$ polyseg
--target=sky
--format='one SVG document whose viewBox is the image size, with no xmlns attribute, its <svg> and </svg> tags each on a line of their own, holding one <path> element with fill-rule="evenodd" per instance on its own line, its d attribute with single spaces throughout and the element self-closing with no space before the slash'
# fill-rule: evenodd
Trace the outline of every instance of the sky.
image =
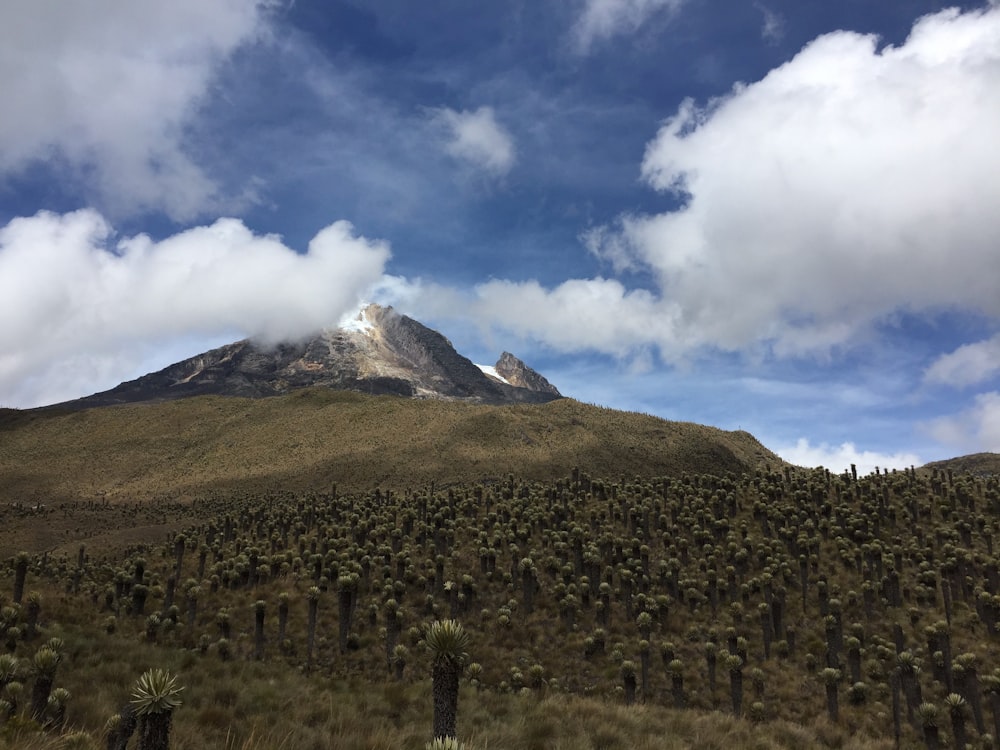
<svg viewBox="0 0 1000 750">
<path fill-rule="evenodd" d="M 1000 446 L 1000 2 L 945 4 L 924 0 L 502 0 L 485 4 L 452 0 L 130 0 L 0 3 L 0 406 L 27 408 L 88 395 L 241 337 L 273 342 L 306 336 L 351 314 L 365 301 L 386 303 L 445 334 L 462 354 L 488 366 L 510 350 L 570 396 L 589 403 L 750 432 L 785 459 L 804 466 L 901 468 Z"/>
</svg>

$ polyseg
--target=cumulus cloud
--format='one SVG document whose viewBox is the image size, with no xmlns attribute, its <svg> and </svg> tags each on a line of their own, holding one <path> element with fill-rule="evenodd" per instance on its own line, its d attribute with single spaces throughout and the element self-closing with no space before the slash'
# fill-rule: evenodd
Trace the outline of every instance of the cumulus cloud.
<svg viewBox="0 0 1000 750">
<path fill-rule="evenodd" d="M 629 290 L 616 279 L 595 278 L 591 279 L 570 279 L 553 288 L 547 288 L 535 281 L 492 280 L 475 286 L 469 290 L 460 290 L 416 279 L 394 286 L 392 298 L 419 317 L 436 320 L 457 319 L 467 323 L 477 323 L 482 329 L 501 328 L 519 336 L 532 339 L 560 352 L 593 351 L 609 353 L 625 359 L 652 341 L 664 349 L 677 350 L 676 311 L 671 304 L 658 299 L 646 290 Z"/>
<path fill-rule="evenodd" d="M 736 86 L 727 96 L 702 106 L 687 100 L 648 145 L 641 172 L 648 184 L 679 201 L 679 208 L 658 215 L 624 216 L 613 230 L 592 234 L 591 250 L 618 267 L 640 266 L 656 278 L 655 292 L 677 308 L 678 342 L 701 342 L 730 351 L 765 347 L 779 355 L 824 354 L 850 343 L 899 311 L 931 313 L 956 308 L 1000 318 L 1000 274 L 982 272 L 1000 264 L 1000 226 L 994 215 L 1000 200 L 1000 150 L 995 147 L 1000 123 L 1000 6 L 962 13 L 953 8 L 918 20 L 904 44 L 879 49 L 876 37 L 841 31 L 821 36 L 758 82 Z M 642 315 L 638 307 L 624 314 Z"/>
<path fill-rule="evenodd" d="M 594 43 L 622 34 L 633 33 L 653 16 L 661 12 L 676 12 L 683 4 L 684 0 L 586 0 L 581 13 L 572 27 L 571 34 L 576 50 L 582 54 L 588 53 Z"/>
<path fill-rule="evenodd" d="M 611 224 L 592 228 L 580 238 L 587 249 L 617 272 L 652 279 L 644 288 L 631 288 L 616 278 L 575 278 L 550 287 L 534 281 L 490 281 L 465 294 L 417 284 L 408 292 L 411 309 L 439 320 L 457 316 L 538 341 L 558 351 L 597 351 L 625 358 L 653 346 L 663 361 L 683 362 L 716 350 L 764 356 L 827 358 L 869 338 L 901 313 L 933 316 L 938 311 L 970 310 L 1000 319 L 1000 274 L 983 272 L 1000 265 L 1000 227 L 994 212 L 1000 201 L 1000 155 L 995 135 L 1000 127 L 1000 7 L 964 12 L 947 10 L 918 20 L 904 44 L 879 48 L 876 37 L 840 31 L 821 36 L 758 82 L 738 85 L 726 96 L 701 107 L 687 100 L 649 143 L 642 164 L 642 178 L 671 198 L 673 209 L 657 215 L 623 215 Z"/>
<path fill-rule="evenodd" d="M 941 356 L 926 369 L 924 377 L 926 383 L 957 386 L 966 386 L 984 382 L 1000 373 L 1000 333 L 986 340 L 962 346 L 950 353 Z"/>
<path fill-rule="evenodd" d="M 18 173 L 38 161 L 51 161 L 55 156 L 73 168 L 90 193 L 115 212 L 161 209 L 181 221 L 207 212 L 222 200 L 218 187 L 186 148 L 185 131 L 206 96 L 218 67 L 236 48 L 263 33 L 269 0 L 223 0 L 207 3 L 197 0 L 129 0 L 95 0 L 85 3 L 42 1 L 0 4 L 0 97 L 5 114 L 0 120 L 0 176 Z"/>
<path fill-rule="evenodd" d="M 977 394 L 972 407 L 954 416 L 944 417 L 930 422 L 925 426 L 928 433 L 941 442 L 961 452 L 1000 452 L 1000 391 Z"/>
<path fill-rule="evenodd" d="M 781 458 L 795 465 L 811 468 L 822 466 L 837 474 L 849 471 L 852 463 L 860 475 L 866 475 L 874 472 L 875 468 L 900 470 L 924 464 L 917 455 L 910 453 L 898 453 L 888 454 L 858 449 L 853 442 L 845 442 L 838 446 L 832 446 L 825 443 L 813 446 L 807 438 L 799 438 L 794 445 L 772 448 Z"/>
<path fill-rule="evenodd" d="M 468 308 L 478 319 L 502 321 L 505 327 L 531 337 L 560 351 L 570 351 L 591 348 L 623 355 L 652 336 L 669 342 L 674 335 L 670 309 L 642 290 L 628 291 L 619 281 L 599 278 L 569 280 L 550 290 L 535 282 L 515 282 L 496 280 L 475 286 L 473 304 Z"/>
<path fill-rule="evenodd" d="M 297 337 L 334 323 L 354 308 L 381 277 L 390 252 L 386 244 L 357 236 L 349 223 L 341 221 L 322 229 L 309 243 L 308 252 L 300 254 L 285 246 L 277 236 L 255 234 L 237 219 L 223 219 L 156 241 L 144 235 L 117 238 L 106 219 L 91 209 L 60 215 L 45 212 L 13 220 L 0 230 L 0 370 L 0 405 L 30 406 L 72 398 L 117 384 L 136 366 L 134 350 L 148 344 L 238 334 L 276 341 Z"/>
<path fill-rule="evenodd" d="M 445 147 L 448 154 L 494 176 L 501 176 L 509 172 L 515 160 L 516 153 L 513 139 L 507 130 L 498 123 L 492 107 L 484 106 L 474 111 L 458 111 L 447 108 L 437 110 L 434 115 L 435 120 L 447 131 L 448 137 Z"/>
</svg>

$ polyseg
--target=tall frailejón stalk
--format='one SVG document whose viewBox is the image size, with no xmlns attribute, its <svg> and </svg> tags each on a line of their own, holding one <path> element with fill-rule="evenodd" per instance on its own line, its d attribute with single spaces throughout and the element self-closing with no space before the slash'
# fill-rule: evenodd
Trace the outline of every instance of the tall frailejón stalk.
<svg viewBox="0 0 1000 750">
<path fill-rule="evenodd" d="M 318 605 L 321 591 L 318 587 L 314 586 L 308 589 L 307 594 L 308 611 L 307 632 L 306 655 L 306 671 L 311 671 L 315 639 L 318 610 Z"/>
<path fill-rule="evenodd" d="M 254 647 L 254 658 L 257 660 L 263 660 L 264 656 L 264 643 L 265 639 L 264 632 L 266 605 L 265 600 L 257 600 L 254 605 L 255 624 Z"/>
<path fill-rule="evenodd" d="M 59 653 L 48 646 L 42 646 L 35 654 L 32 661 L 32 670 L 35 678 L 31 695 L 31 717 L 36 721 L 41 721 L 48 703 L 57 668 L 61 660 Z"/>
<path fill-rule="evenodd" d="M 184 688 L 177 685 L 176 677 L 170 675 L 168 671 L 160 669 L 150 669 L 137 680 L 131 695 L 131 701 L 138 719 L 138 750 L 168 750 L 173 711 L 181 705 L 180 694 Z"/>
<path fill-rule="evenodd" d="M 13 603 L 18 604 L 22 603 L 29 561 L 29 555 L 25 552 L 19 552 L 15 559 L 15 574 L 13 592 Z"/>
<path fill-rule="evenodd" d="M 433 622 L 426 632 L 425 640 L 433 658 L 432 671 L 433 711 L 433 738 L 456 737 L 457 710 L 459 686 L 459 679 L 464 665 L 468 658 L 467 650 L 469 642 L 468 634 L 460 623 L 451 619 Z"/>
</svg>

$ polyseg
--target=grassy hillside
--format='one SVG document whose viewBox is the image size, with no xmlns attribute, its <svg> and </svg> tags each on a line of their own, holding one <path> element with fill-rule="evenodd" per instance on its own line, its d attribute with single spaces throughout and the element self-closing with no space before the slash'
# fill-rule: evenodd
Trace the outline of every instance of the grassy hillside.
<svg viewBox="0 0 1000 750">
<path fill-rule="evenodd" d="M 325 489 L 336 483 L 343 490 L 414 487 L 503 478 L 511 472 L 528 479 L 547 479 L 564 475 L 579 464 L 602 476 L 642 476 L 742 472 L 766 464 L 778 467 L 780 460 L 749 435 L 591 406 L 567 399 L 541 405 L 498 407 L 368 396 L 325 389 L 307 389 L 282 397 L 255 400 L 209 397 L 70 412 L 5 410 L 0 416 L 0 501 L 29 503 L 100 498 L 116 500 L 155 496 L 191 496 L 213 489 Z"/>
<path fill-rule="evenodd" d="M 937 470 L 945 472 L 950 470 L 954 473 L 961 474 L 967 473 L 979 476 L 1000 476 L 1000 453 L 978 453 L 930 463 L 921 468 L 928 470 Z"/>
</svg>

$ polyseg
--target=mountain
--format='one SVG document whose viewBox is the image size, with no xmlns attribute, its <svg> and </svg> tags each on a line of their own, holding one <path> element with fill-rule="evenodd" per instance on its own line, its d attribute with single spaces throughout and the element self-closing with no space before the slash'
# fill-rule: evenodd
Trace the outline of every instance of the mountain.
<svg viewBox="0 0 1000 750">
<path fill-rule="evenodd" d="M 205 493 L 271 490 L 324 491 L 332 485 L 361 491 L 375 487 L 401 489 L 500 480 L 512 474 L 534 482 L 564 478 L 575 467 L 594 476 L 625 478 L 694 474 L 735 475 L 784 463 L 751 435 L 579 403 L 562 395 L 551 383 L 507 351 L 493 366 L 480 366 L 459 354 L 445 337 L 391 308 L 370 305 L 347 323 L 303 341 L 265 347 L 248 339 L 215 349 L 103 392 L 64 404 L 29 410 L 0 410 L 0 508 L 5 501 L 45 503 L 71 498 L 192 497 Z"/>
<path fill-rule="evenodd" d="M 248 339 L 217 348 L 105 391 L 57 406 L 75 408 L 84 408 L 150 401 L 162 401 L 200 395 L 219 395 L 255 398 L 285 394 L 301 388 L 318 386 L 378 395 L 392 395 L 422 399 L 456 400 L 482 404 L 542 403 L 563 397 L 545 378 L 506 351 L 494 367 L 480 367 L 457 352 L 445 336 L 390 308 L 372 304 L 362 309 L 356 317 L 340 327 L 327 329 L 307 340 L 265 346 Z"/>
</svg>

